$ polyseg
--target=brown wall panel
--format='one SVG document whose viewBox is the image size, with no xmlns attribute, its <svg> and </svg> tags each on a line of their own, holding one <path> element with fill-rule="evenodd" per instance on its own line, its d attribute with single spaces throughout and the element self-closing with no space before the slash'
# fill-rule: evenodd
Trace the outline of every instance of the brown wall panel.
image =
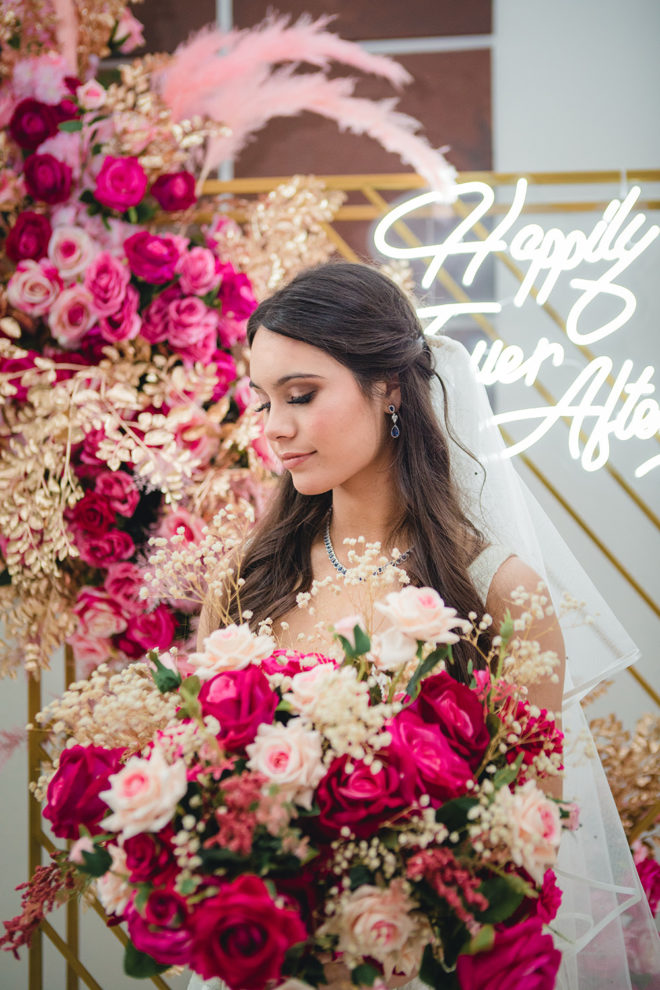
<svg viewBox="0 0 660 990">
<path fill-rule="evenodd" d="M 340 0 L 331 5 L 325 0 L 281 0 L 273 4 L 259 0 L 234 0 L 234 21 L 237 26 L 249 27 L 261 20 L 272 6 L 278 13 L 290 13 L 294 18 L 306 12 L 316 17 L 326 13 L 336 14 L 332 30 L 351 40 L 428 36 L 449 36 L 475 34 L 489 34 L 492 29 L 491 0 L 394 0 L 352 0 Z"/>
<path fill-rule="evenodd" d="M 144 0 L 144 3 L 134 6 L 133 13 L 144 25 L 145 48 L 140 50 L 139 55 L 143 52 L 171 52 L 193 32 L 206 25 L 215 23 L 216 15 L 216 0 L 197 0 L 182 4 L 173 0 Z"/>
</svg>

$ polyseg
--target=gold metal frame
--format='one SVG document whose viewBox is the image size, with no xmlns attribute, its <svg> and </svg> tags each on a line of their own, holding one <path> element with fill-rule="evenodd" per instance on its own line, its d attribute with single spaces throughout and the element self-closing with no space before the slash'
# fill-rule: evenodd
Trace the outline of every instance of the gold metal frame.
<svg viewBox="0 0 660 990">
<path fill-rule="evenodd" d="M 338 211 L 333 222 L 376 221 L 391 207 L 383 194 L 411 192 L 425 188 L 425 180 L 412 173 L 320 176 L 327 188 L 361 195 L 365 202 L 344 204 Z M 29 990 L 43 990 L 43 937 L 48 938 L 63 956 L 66 963 L 66 990 L 78 990 L 81 981 L 89 990 L 103 990 L 79 958 L 79 912 L 77 903 L 73 901 L 67 906 L 66 937 L 62 938 L 48 922 L 44 923 L 33 939 L 29 954 Z M 529 455 L 524 454 L 520 457 L 542 485 L 572 518 L 637 595 L 660 618 L 660 607 L 614 552 L 607 546 Z M 532 186 L 594 185 L 625 182 L 660 183 L 660 170 L 636 169 L 623 173 L 614 171 L 525 173 L 525 177 Z M 290 176 L 205 182 L 203 192 L 248 198 L 266 193 L 290 179 Z M 30 876 L 41 862 L 42 850 L 51 851 L 53 846 L 41 827 L 41 808 L 36 800 L 29 800 L 29 847 L 28 856 Z M 535 202 L 526 207 L 526 211 L 554 213 L 593 211 L 605 207 L 606 202 Z M 606 467 L 610 476 L 654 527 L 660 528 L 660 519 L 612 465 Z M 34 728 L 28 734 L 28 770 L 30 781 L 38 777 L 43 754 L 39 729 Z M 493 186 L 515 185 L 520 173 L 462 172 L 460 181 L 481 180 Z M 40 681 L 31 678 L 28 687 L 28 720 L 34 727 L 36 714 L 42 706 Z M 323 227 L 340 254 L 351 261 L 359 258 L 332 224 L 326 222 Z M 442 269 L 438 277 L 456 301 L 469 302 L 468 294 Z M 632 667 L 628 672 L 659 707 L 660 695 L 647 680 Z M 491 339 L 501 339 L 485 316 L 475 315 L 474 319 Z M 65 661 L 65 685 L 71 684 L 75 672 L 71 651 L 67 647 Z M 547 302 L 543 307 L 562 332 L 566 332 L 565 321 Z M 400 222 L 396 228 L 409 245 L 419 243 L 406 225 Z M 521 281 L 522 273 L 505 254 L 498 254 L 498 259 Z M 639 208 L 660 209 L 660 199 L 645 199 L 638 202 Z M 554 404 L 554 396 L 539 382 L 535 387 L 546 402 Z M 159 976 L 150 981 L 161 990 L 170 990 L 169 985 Z M 126 943 L 128 936 L 117 926 L 111 929 L 120 942 Z M 494 203 L 492 214 L 504 212 L 509 207 Z M 96 901 L 92 907 L 105 921 L 105 913 Z M 593 353 L 586 347 L 581 347 L 582 354 L 591 361 Z M 486 228 L 477 226 L 475 230 L 480 237 L 487 236 Z M 648 814 L 657 816 L 658 806 Z M 461 203 L 454 206 L 460 216 Z M 235 215 L 240 218 L 240 208 Z"/>
</svg>

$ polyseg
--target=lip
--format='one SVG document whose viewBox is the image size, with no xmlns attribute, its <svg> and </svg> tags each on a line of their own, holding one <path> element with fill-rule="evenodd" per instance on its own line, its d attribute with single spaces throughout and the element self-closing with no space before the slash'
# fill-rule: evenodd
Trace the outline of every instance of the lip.
<svg viewBox="0 0 660 990">
<path fill-rule="evenodd" d="M 303 464 L 314 452 L 305 453 L 298 453 L 292 452 L 281 455 L 280 459 L 283 465 L 286 469 L 291 470 Z"/>
</svg>

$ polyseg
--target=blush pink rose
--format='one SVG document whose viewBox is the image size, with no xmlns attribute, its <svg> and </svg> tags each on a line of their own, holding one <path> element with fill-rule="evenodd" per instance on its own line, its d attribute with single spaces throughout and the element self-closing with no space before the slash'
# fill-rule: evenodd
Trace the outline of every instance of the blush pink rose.
<svg viewBox="0 0 660 990">
<path fill-rule="evenodd" d="M 48 320 L 53 336 L 62 347 L 69 349 L 77 347 L 94 324 L 96 320 L 92 296 L 84 286 L 79 284 L 74 284 L 62 291 L 54 302 L 50 309 Z"/>
<path fill-rule="evenodd" d="M 407 976 L 419 968 L 424 947 L 424 941 L 417 939 L 416 951 L 411 953 L 408 948 L 415 939 L 417 924 L 411 913 L 417 906 L 407 895 L 403 878 L 396 878 L 385 888 L 364 884 L 350 894 L 342 904 L 338 921 L 339 935 L 338 951 L 360 956 L 368 956 L 374 958 L 384 966 L 388 979 L 395 968 Z M 404 958 L 406 966 L 400 965 Z"/>
<path fill-rule="evenodd" d="M 317 788 L 317 801 L 320 809 L 319 824 L 324 833 L 331 836 L 338 836 L 345 826 L 358 838 L 365 838 L 375 834 L 384 823 L 397 817 L 412 805 L 414 798 L 412 764 L 406 752 L 399 747 L 394 746 L 378 752 L 379 772 L 375 773 L 362 761 L 343 756 L 335 759 Z"/>
<path fill-rule="evenodd" d="M 143 25 L 129 10 L 124 8 L 120 16 L 114 34 L 114 39 L 120 53 L 124 54 L 128 54 L 145 44 L 143 33 Z"/>
<path fill-rule="evenodd" d="M 106 499 L 112 511 L 127 517 L 132 516 L 138 504 L 140 496 L 132 476 L 126 472 L 121 470 L 113 471 L 108 470 L 98 474 L 95 483 L 95 492 Z"/>
<path fill-rule="evenodd" d="M 152 186 L 150 191 L 162 209 L 171 212 L 185 210 L 196 203 L 195 178 L 191 173 L 184 170 L 176 173 L 164 173 L 158 176 Z"/>
<path fill-rule="evenodd" d="M 83 587 L 79 592 L 73 611 L 79 621 L 78 632 L 83 636 L 89 637 L 108 638 L 123 631 L 126 627 L 126 620 L 116 602 L 111 599 L 107 591 L 99 588 Z"/>
<path fill-rule="evenodd" d="M 111 855 L 111 864 L 107 872 L 97 879 L 94 886 L 100 902 L 107 914 L 122 919 L 125 910 L 129 905 L 134 892 L 126 880 L 125 854 L 122 848 L 114 843 L 110 843 L 106 847 Z"/>
<path fill-rule="evenodd" d="M 76 97 L 80 106 L 86 110 L 96 110 L 105 105 L 107 94 L 105 89 L 96 79 L 91 79 L 78 87 L 76 91 Z"/>
<path fill-rule="evenodd" d="M 462 954 L 458 956 L 457 973 L 461 990 L 510 990 L 514 987 L 518 990 L 553 990 L 561 959 L 561 952 L 554 947 L 552 936 L 543 934 L 539 920 L 532 918 L 506 929 L 496 930 L 494 946 L 490 949 L 471 955 Z"/>
<path fill-rule="evenodd" d="M 463 758 L 473 771 L 477 769 L 490 742 L 490 735 L 486 723 L 482 705 L 476 694 L 465 685 L 458 682 L 445 671 L 423 679 L 419 695 L 408 710 L 417 713 L 425 723 L 438 726 L 446 737 L 453 751 Z"/>
<path fill-rule="evenodd" d="M 243 670 L 227 671 L 213 677 L 202 685 L 198 698 L 204 715 L 211 715 L 218 719 L 220 726 L 218 740 L 223 747 L 232 751 L 240 751 L 255 739 L 260 723 L 271 723 L 278 703 L 278 697 L 270 687 L 267 679 L 258 667 L 251 665 Z"/>
<path fill-rule="evenodd" d="M 439 725 L 428 725 L 416 714 L 406 709 L 396 716 L 388 725 L 394 744 L 409 753 L 414 763 L 412 778 L 416 796 L 428 795 L 432 806 L 437 807 L 450 800 L 465 793 L 467 781 L 472 779 L 472 772 L 469 763 L 453 750 Z"/>
<path fill-rule="evenodd" d="M 204 536 L 205 521 L 200 517 L 190 512 L 186 508 L 181 507 L 165 513 L 158 524 L 156 535 L 169 540 L 182 529 L 185 543 L 200 543 Z"/>
<path fill-rule="evenodd" d="M 108 594 L 117 604 L 123 612 L 131 615 L 143 608 L 143 603 L 140 597 L 140 590 L 143 584 L 141 571 L 137 566 L 129 562 L 118 562 L 109 565 L 104 582 L 104 587 Z"/>
<path fill-rule="evenodd" d="M 216 332 L 218 323 L 218 313 L 206 306 L 202 300 L 195 296 L 185 296 L 171 302 L 168 307 L 168 338 L 170 345 L 176 348 L 185 348 L 196 343 L 206 336 L 211 331 Z"/>
<path fill-rule="evenodd" d="M 147 306 L 142 315 L 142 323 L 140 333 L 149 343 L 157 343 L 166 339 L 169 332 L 169 303 L 182 298 L 179 286 L 170 286 L 153 299 L 151 303 Z"/>
<path fill-rule="evenodd" d="M 100 568 L 106 568 L 113 562 L 129 559 L 135 553 L 135 546 L 132 539 L 128 533 L 118 530 L 110 530 L 105 533 L 95 534 L 79 530 L 75 532 L 76 542 L 81 560 L 93 567 Z"/>
<path fill-rule="evenodd" d="M 152 234 L 145 230 L 141 230 L 126 239 L 124 243 L 124 250 L 131 270 L 137 277 L 153 284 L 161 284 L 172 280 L 182 251 L 181 239 L 169 234 L 163 235 Z"/>
<path fill-rule="evenodd" d="M 180 448 L 191 451 L 200 467 L 206 467 L 219 450 L 220 440 L 216 433 L 215 424 L 211 422 L 205 411 L 191 403 L 178 406 L 170 412 L 168 419 L 170 427 L 174 427 L 174 436 Z"/>
<path fill-rule="evenodd" d="M 417 642 L 404 634 L 397 627 L 392 627 L 373 637 L 372 644 L 373 663 L 377 670 L 383 671 L 394 672 L 401 670 L 416 657 L 417 649 Z"/>
<path fill-rule="evenodd" d="M 123 768 L 109 777 L 109 788 L 100 794 L 113 813 L 103 823 L 106 829 L 121 833 L 124 840 L 143 832 L 158 832 L 171 820 L 177 805 L 188 789 L 186 767 L 184 760 L 177 760 L 172 765 L 168 763 L 163 752 L 158 746 L 154 746 L 146 758 L 134 756 L 129 759 Z"/>
<path fill-rule="evenodd" d="M 91 294 L 95 311 L 100 316 L 109 316 L 116 312 L 122 305 L 130 279 L 130 273 L 127 267 L 111 254 L 106 251 L 99 253 L 85 272 L 85 286 Z"/>
<path fill-rule="evenodd" d="M 352 649 L 355 649 L 355 627 L 359 626 L 364 632 L 365 628 L 365 622 L 363 616 L 357 614 L 342 617 L 335 622 L 333 628 L 334 632 L 346 639 Z"/>
<path fill-rule="evenodd" d="M 207 366 L 211 361 L 213 356 L 217 349 L 218 337 L 216 328 L 209 325 L 205 335 L 186 346 L 178 346 L 174 348 L 177 352 L 186 366 L 193 366 L 197 361 Z"/>
<path fill-rule="evenodd" d="M 279 794 L 309 810 L 312 806 L 314 790 L 326 773 L 322 760 L 322 746 L 320 733 L 306 726 L 300 718 L 292 718 L 285 726 L 278 723 L 259 726 L 254 742 L 247 746 L 248 768 L 262 774 L 270 784 L 276 785 Z"/>
<path fill-rule="evenodd" d="M 47 217 L 33 211 L 24 211 L 19 214 L 6 239 L 5 244 L 6 253 L 15 263 L 25 259 L 32 259 L 37 261 L 47 254 L 48 246 L 52 231 L 51 225 Z"/>
<path fill-rule="evenodd" d="M 61 161 L 51 154 L 45 154 L 35 153 L 28 158 L 24 167 L 24 175 L 27 192 L 34 199 L 52 205 L 66 201 L 70 195 L 72 180 L 72 169 L 70 165 Z"/>
<path fill-rule="evenodd" d="M 48 257 L 64 278 L 73 278 L 86 270 L 96 255 L 97 250 L 95 244 L 86 232 L 79 227 L 64 225 L 55 228 L 48 244 Z"/>
<path fill-rule="evenodd" d="M 136 206 L 142 199 L 146 191 L 147 183 L 147 175 L 136 157 L 116 157 L 108 155 L 104 160 L 100 170 L 96 178 L 95 197 L 102 205 L 120 212 L 126 211 L 129 207 Z"/>
<path fill-rule="evenodd" d="M 400 591 L 389 593 L 384 602 L 377 602 L 375 608 L 388 617 L 392 623 L 406 635 L 417 640 L 446 644 L 458 643 L 459 637 L 454 631 L 457 627 L 464 631 L 470 628 L 469 623 L 457 617 L 456 610 L 446 607 L 440 595 L 433 588 L 418 588 L 409 585 Z"/>
<path fill-rule="evenodd" d="M 246 622 L 240 625 L 232 624 L 214 631 L 204 640 L 202 651 L 190 654 L 187 661 L 202 681 L 206 681 L 218 674 L 228 670 L 241 670 L 271 655 L 277 646 L 271 636 L 253 634 Z"/>
<path fill-rule="evenodd" d="M 213 253 L 207 248 L 195 246 L 181 256 L 176 269 L 180 277 L 180 285 L 184 294 L 189 295 L 203 296 L 215 289 L 219 286 L 221 279 L 221 269 L 218 261 Z"/>
<path fill-rule="evenodd" d="M 103 747 L 76 745 L 64 750 L 60 756 L 58 767 L 48 786 L 47 802 L 42 814 L 51 822 L 53 832 L 57 837 L 71 839 L 78 838 L 81 825 L 94 835 L 104 830 L 98 825 L 109 808 L 100 793 L 107 787 L 111 776 L 119 770 L 124 752 L 123 748 L 107 749 Z"/>
<path fill-rule="evenodd" d="M 294 945 L 307 939 L 306 928 L 296 911 L 276 905 L 263 880 L 247 873 L 230 883 L 223 883 L 215 896 L 205 899 L 202 910 L 196 911 L 191 921 L 193 936 L 190 966 L 206 980 L 216 976 L 243 990 L 261 990 L 272 981 L 281 981 L 281 970 L 287 951 Z"/>
<path fill-rule="evenodd" d="M 67 638 L 67 643 L 72 647 L 74 658 L 76 662 L 78 674 L 82 677 L 86 676 L 99 665 L 112 657 L 114 651 L 110 639 L 98 638 L 80 633 L 75 633 Z"/>
<path fill-rule="evenodd" d="M 519 866 L 523 867 L 536 882 L 541 885 L 545 871 L 556 862 L 561 833 L 561 823 L 560 814 L 556 803 L 545 796 L 533 781 L 529 781 L 512 793 L 507 787 L 499 788 L 494 801 L 508 823 L 512 859 Z"/>
<path fill-rule="evenodd" d="M 59 274 L 52 264 L 44 258 L 37 262 L 31 259 L 26 259 L 19 262 L 16 270 L 9 280 L 7 287 L 7 297 L 11 305 L 30 316 L 41 316 L 48 312 L 62 290 L 62 283 Z"/>
<path fill-rule="evenodd" d="M 133 286 L 129 285 L 123 300 L 118 310 L 111 315 L 102 317 L 99 321 L 99 327 L 102 338 L 110 343 L 115 343 L 119 341 L 134 339 L 141 330 L 141 319 L 138 314 L 139 296 L 137 289 Z"/>
</svg>

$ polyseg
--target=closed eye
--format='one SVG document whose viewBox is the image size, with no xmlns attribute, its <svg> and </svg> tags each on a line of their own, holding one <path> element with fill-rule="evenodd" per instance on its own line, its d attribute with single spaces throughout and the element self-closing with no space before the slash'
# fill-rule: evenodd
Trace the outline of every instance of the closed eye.
<svg viewBox="0 0 660 990">
<path fill-rule="evenodd" d="M 309 403 L 314 396 L 315 392 L 311 392 L 300 396 L 293 396 L 287 400 L 287 404 L 304 404 Z M 265 402 L 256 408 L 256 412 L 262 412 L 270 409 L 270 402 Z"/>
</svg>

